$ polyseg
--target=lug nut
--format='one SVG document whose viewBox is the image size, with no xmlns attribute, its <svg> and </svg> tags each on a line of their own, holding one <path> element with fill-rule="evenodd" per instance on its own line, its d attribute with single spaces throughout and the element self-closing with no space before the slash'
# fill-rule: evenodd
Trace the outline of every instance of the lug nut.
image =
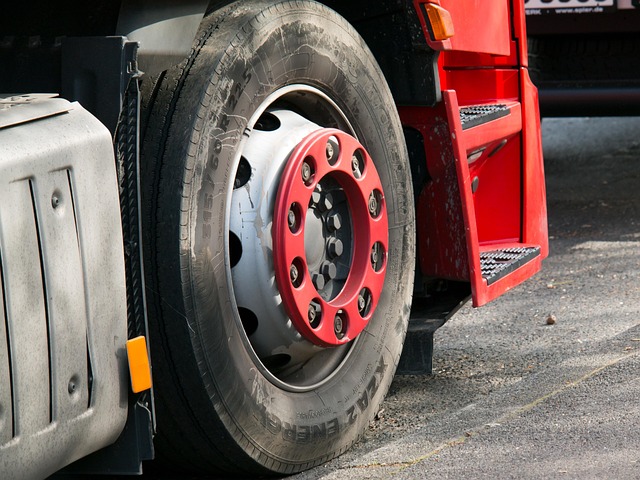
<svg viewBox="0 0 640 480">
<path fill-rule="evenodd" d="M 314 323 L 317 317 L 318 313 L 318 307 L 315 303 L 311 303 L 308 308 L 308 319 L 310 324 Z"/>
<path fill-rule="evenodd" d="M 341 227 L 341 219 L 340 214 L 336 213 L 331 215 L 327 218 L 327 225 L 329 229 L 335 231 L 335 230 L 339 230 Z"/>
<path fill-rule="evenodd" d="M 380 242 L 376 242 L 373 246 L 371 252 L 371 257 L 370 255 L 371 262 L 373 269 L 377 272 L 381 271 L 383 265 L 384 251 L 382 250 L 382 246 Z"/>
<path fill-rule="evenodd" d="M 318 207 L 322 213 L 330 210 L 333 208 L 334 200 L 333 195 L 329 192 L 327 192 L 317 203 Z"/>
<path fill-rule="evenodd" d="M 358 179 L 362 176 L 362 173 L 360 167 L 360 162 L 356 155 L 353 155 L 351 161 L 352 167 L 352 171 L 354 175 L 354 177 Z"/>
<path fill-rule="evenodd" d="M 319 207 L 320 201 L 322 200 L 322 196 L 320 192 L 318 191 L 314 191 L 313 193 L 312 191 L 310 202 L 311 204 L 317 207 Z"/>
<path fill-rule="evenodd" d="M 340 314 L 339 314 L 335 316 L 334 321 L 334 334 L 335 332 L 337 338 L 340 339 L 344 337 L 344 322 Z"/>
<path fill-rule="evenodd" d="M 377 242 L 372 249 L 371 254 L 371 261 L 374 265 L 378 263 L 378 256 L 379 258 L 378 251 L 378 247 Z"/>
<path fill-rule="evenodd" d="M 323 274 L 318 273 L 314 273 L 312 276 L 312 281 L 314 285 L 318 291 L 321 290 L 325 287 L 325 278 Z"/>
<path fill-rule="evenodd" d="M 291 208 L 288 213 L 288 224 L 290 229 L 294 229 L 296 225 L 296 217 L 295 213 Z"/>
<path fill-rule="evenodd" d="M 299 272 L 298 269 L 295 264 L 292 264 L 290 267 L 290 276 L 291 282 L 295 285 L 297 282 L 299 276 Z"/>
<path fill-rule="evenodd" d="M 369 197 L 368 206 L 370 215 L 374 217 L 378 215 L 378 201 L 374 192 L 372 192 Z"/>
<path fill-rule="evenodd" d="M 326 145 L 326 154 L 327 160 L 331 160 L 333 158 L 334 152 L 334 148 L 331 142 L 329 140 Z"/>
<path fill-rule="evenodd" d="M 341 240 L 337 239 L 332 239 L 329 243 L 327 249 L 328 247 L 328 253 L 332 258 L 338 257 L 342 255 L 344 250 L 343 242 Z"/>
<path fill-rule="evenodd" d="M 328 140 L 326 146 L 326 157 L 328 162 L 332 165 L 336 162 L 339 153 L 338 150 L 339 148 L 337 138 L 332 136 Z"/>
<path fill-rule="evenodd" d="M 306 162 L 302 162 L 302 169 L 301 173 L 303 181 L 307 184 L 311 178 L 312 174 L 312 170 L 310 165 Z"/>
<path fill-rule="evenodd" d="M 330 262 L 324 262 L 321 267 L 321 271 L 324 276 L 330 278 L 328 279 L 333 280 L 337 275 L 337 267 L 334 263 Z"/>
<path fill-rule="evenodd" d="M 364 296 L 362 294 L 358 296 L 358 309 L 360 314 L 362 315 L 365 309 L 366 303 Z"/>
</svg>

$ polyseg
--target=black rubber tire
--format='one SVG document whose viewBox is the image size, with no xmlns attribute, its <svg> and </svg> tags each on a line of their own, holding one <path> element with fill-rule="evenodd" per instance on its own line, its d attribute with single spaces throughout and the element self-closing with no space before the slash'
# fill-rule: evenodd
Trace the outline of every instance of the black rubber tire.
<svg viewBox="0 0 640 480">
<path fill-rule="evenodd" d="M 368 48 L 350 25 L 330 9 L 308 0 L 290 1 L 239 1 L 211 14 L 204 21 L 192 53 L 185 62 L 144 85 L 143 199 L 147 284 L 153 370 L 157 411 L 156 453 L 162 460 L 193 470 L 250 475 L 297 472 L 325 462 L 347 450 L 364 432 L 387 392 L 400 356 L 409 314 L 414 267 L 415 232 L 410 170 L 401 127 L 389 89 Z M 226 189 L 235 176 L 234 156 L 248 119 L 268 94 L 291 82 L 311 85 L 329 95 L 349 118 L 358 138 L 373 157 L 385 191 L 388 212 L 390 249 L 384 290 L 377 310 L 346 361 L 333 377 L 312 391 L 298 393 L 282 390 L 262 376 L 253 362 L 237 311 L 232 306 L 228 281 L 228 254 L 225 250 Z"/>
</svg>

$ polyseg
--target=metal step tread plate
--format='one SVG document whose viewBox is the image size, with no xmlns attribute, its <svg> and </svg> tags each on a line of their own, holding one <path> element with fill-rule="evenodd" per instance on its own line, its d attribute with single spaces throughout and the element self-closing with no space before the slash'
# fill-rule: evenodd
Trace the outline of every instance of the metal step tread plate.
<svg viewBox="0 0 640 480">
<path fill-rule="evenodd" d="M 482 276 L 486 279 L 488 286 L 504 277 L 526 263 L 540 255 L 540 247 L 536 246 L 530 247 L 516 247 L 493 250 L 480 253 L 480 259 Z"/>
<path fill-rule="evenodd" d="M 461 107 L 460 110 L 460 117 L 463 130 L 480 125 L 499 118 L 509 115 L 510 111 L 509 107 L 505 104 L 494 104 L 490 105 L 480 105 Z"/>
</svg>

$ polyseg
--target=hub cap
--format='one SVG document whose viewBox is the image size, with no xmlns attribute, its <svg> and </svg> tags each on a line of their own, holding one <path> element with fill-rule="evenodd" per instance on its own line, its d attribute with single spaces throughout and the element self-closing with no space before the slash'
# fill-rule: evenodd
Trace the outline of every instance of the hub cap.
<svg viewBox="0 0 640 480">
<path fill-rule="evenodd" d="M 312 343 L 326 347 L 344 344 L 355 338 L 365 327 L 372 315 L 381 293 L 385 274 L 388 224 L 381 183 L 372 161 L 364 148 L 355 138 L 341 131 L 333 129 L 321 129 L 310 134 L 299 143 L 289 158 L 280 183 L 273 218 L 274 260 L 277 283 L 288 315 L 297 330 Z"/>
</svg>

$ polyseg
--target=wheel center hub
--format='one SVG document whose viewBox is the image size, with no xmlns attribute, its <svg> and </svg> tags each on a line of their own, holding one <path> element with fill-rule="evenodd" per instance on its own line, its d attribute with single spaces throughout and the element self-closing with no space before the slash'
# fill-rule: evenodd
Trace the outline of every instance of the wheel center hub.
<svg viewBox="0 0 640 480">
<path fill-rule="evenodd" d="M 386 269 L 386 257 L 388 250 L 388 221 L 382 185 L 372 160 L 364 148 L 354 137 L 336 129 L 320 129 L 306 136 L 294 149 L 285 167 L 276 198 L 272 226 L 274 264 L 277 282 L 285 310 L 299 333 L 314 344 L 327 347 L 341 345 L 354 339 L 366 326 L 374 311 L 382 291 Z"/>
</svg>

